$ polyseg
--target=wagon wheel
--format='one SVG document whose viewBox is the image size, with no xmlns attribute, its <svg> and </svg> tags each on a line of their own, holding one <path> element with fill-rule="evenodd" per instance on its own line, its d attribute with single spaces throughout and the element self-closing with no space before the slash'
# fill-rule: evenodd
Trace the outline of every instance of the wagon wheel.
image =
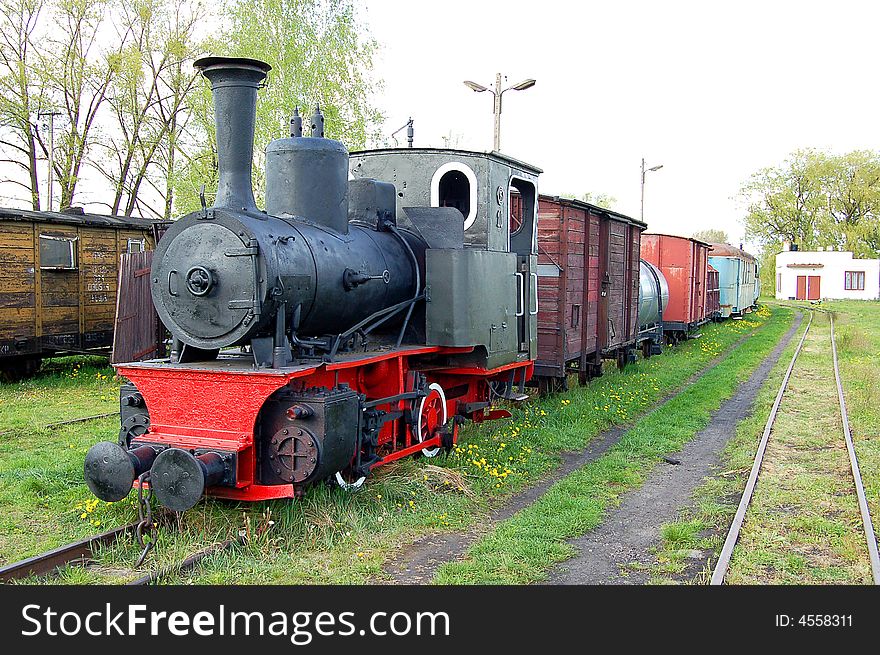
<svg viewBox="0 0 880 655">
<path fill-rule="evenodd" d="M 417 418 L 416 424 L 413 428 L 413 438 L 419 443 L 425 442 L 435 436 L 436 432 L 446 424 L 448 416 L 447 414 L 445 393 L 440 385 L 432 382 L 428 387 L 428 394 L 419 401 L 416 412 Z M 421 451 L 424 456 L 430 458 L 436 456 L 440 450 L 440 446 L 432 448 L 423 448 Z"/>
</svg>

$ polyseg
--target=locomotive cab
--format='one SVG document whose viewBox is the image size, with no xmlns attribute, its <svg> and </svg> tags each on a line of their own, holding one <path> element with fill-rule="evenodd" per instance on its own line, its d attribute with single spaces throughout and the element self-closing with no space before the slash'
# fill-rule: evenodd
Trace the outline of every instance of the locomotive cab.
<svg viewBox="0 0 880 655">
<path fill-rule="evenodd" d="M 428 148 L 406 148 L 352 152 L 350 159 L 350 176 L 355 180 L 374 178 L 393 181 L 397 190 L 396 209 L 400 223 L 423 236 L 430 247 L 426 255 L 426 288 L 430 290 L 430 300 L 426 304 L 426 332 L 428 344 L 450 346 L 475 346 L 481 366 L 492 367 L 534 359 L 537 346 L 537 179 L 542 170 L 502 154 Z M 445 227 L 435 221 L 431 208 L 455 207 L 457 224 Z"/>
</svg>

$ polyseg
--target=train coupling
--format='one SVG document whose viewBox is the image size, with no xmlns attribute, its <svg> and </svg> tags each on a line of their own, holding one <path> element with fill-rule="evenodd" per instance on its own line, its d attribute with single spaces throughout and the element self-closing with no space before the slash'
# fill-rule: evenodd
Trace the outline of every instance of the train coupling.
<svg viewBox="0 0 880 655">
<path fill-rule="evenodd" d="M 89 488 L 96 497 L 107 502 L 114 502 L 124 499 L 130 491 L 135 480 L 143 473 L 150 470 L 156 459 L 159 451 L 154 447 L 146 445 L 127 450 L 116 443 L 104 441 L 98 443 L 91 447 L 86 456 L 84 466 L 84 477 Z"/>
<path fill-rule="evenodd" d="M 168 448 L 158 455 L 151 469 L 150 484 L 157 499 L 162 505 L 176 512 L 186 511 L 196 505 L 205 493 L 206 488 L 224 483 L 230 476 L 230 459 L 228 455 L 212 451 L 195 454 L 179 448 Z"/>
<path fill-rule="evenodd" d="M 188 510 L 197 504 L 208 487 L 219 485 L 234 486 L 236 462 L 233 454 L 213 451 L 190 451 L 179 448 L 148 445 L 138 445 L 128 450 L 113 442 L 100 442 L 90 449 L 85 460 L 84 473 L 87 485 L 95 496 L 108 502 L 115 502 L 124 499 L 130 491 L 135 480 L 149 470 L 149 484 L 156 498 L 164 506 L 176 512 Z"/>
</svg>

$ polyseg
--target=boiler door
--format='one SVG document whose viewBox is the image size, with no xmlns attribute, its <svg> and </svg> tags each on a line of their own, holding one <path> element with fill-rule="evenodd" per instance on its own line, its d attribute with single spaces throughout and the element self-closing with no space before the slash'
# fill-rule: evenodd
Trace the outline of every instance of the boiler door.
<svg viewBox="0 0 880 655">
<path fill-rule="evenodd" d="M 253 318 L 253 307 L 257 283 L 254 258 L 238 235 L 226 227 L 215 222 L 206 221 L 193 224 L 176 235 L 166 249 L 161 261 L 153 265 L 153 298 L 163 322 L 184 341 L 200 347 L 219 347 L 233 343 L 245 332 Z M 211 339 L 211 343 L 199 342 Z"/>
</svg>

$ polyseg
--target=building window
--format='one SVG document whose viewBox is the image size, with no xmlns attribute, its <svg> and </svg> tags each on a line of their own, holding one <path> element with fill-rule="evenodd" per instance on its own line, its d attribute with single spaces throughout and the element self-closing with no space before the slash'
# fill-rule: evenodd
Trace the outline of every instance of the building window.
<svg viewBox="0 0 880 655">
<path fill-rule="evenodd" d="M 134 239 L 128 238 L 127 253 L 137 253 L 144 252 L 145 248 L 145 239 Z"/>
<path fill-rule="evenodd" d="M 859 271 L 845 271 L 845 290 L 865 290 L 865 272 Z"/>
<path fill-rule="evenodd" d="M 76 237 L 67 237 L 44 235 L 39 235 L 40 261 L 40 268 L 51 270 L 76 270 L 77 266 L 76 255 Z"/>
<path fill-rule="evenodd" d="M 777 292 L 781 292 L 782 282 L 782 274 L 778 273 L 776 277 L 776 290 Z"/>
</svg>

